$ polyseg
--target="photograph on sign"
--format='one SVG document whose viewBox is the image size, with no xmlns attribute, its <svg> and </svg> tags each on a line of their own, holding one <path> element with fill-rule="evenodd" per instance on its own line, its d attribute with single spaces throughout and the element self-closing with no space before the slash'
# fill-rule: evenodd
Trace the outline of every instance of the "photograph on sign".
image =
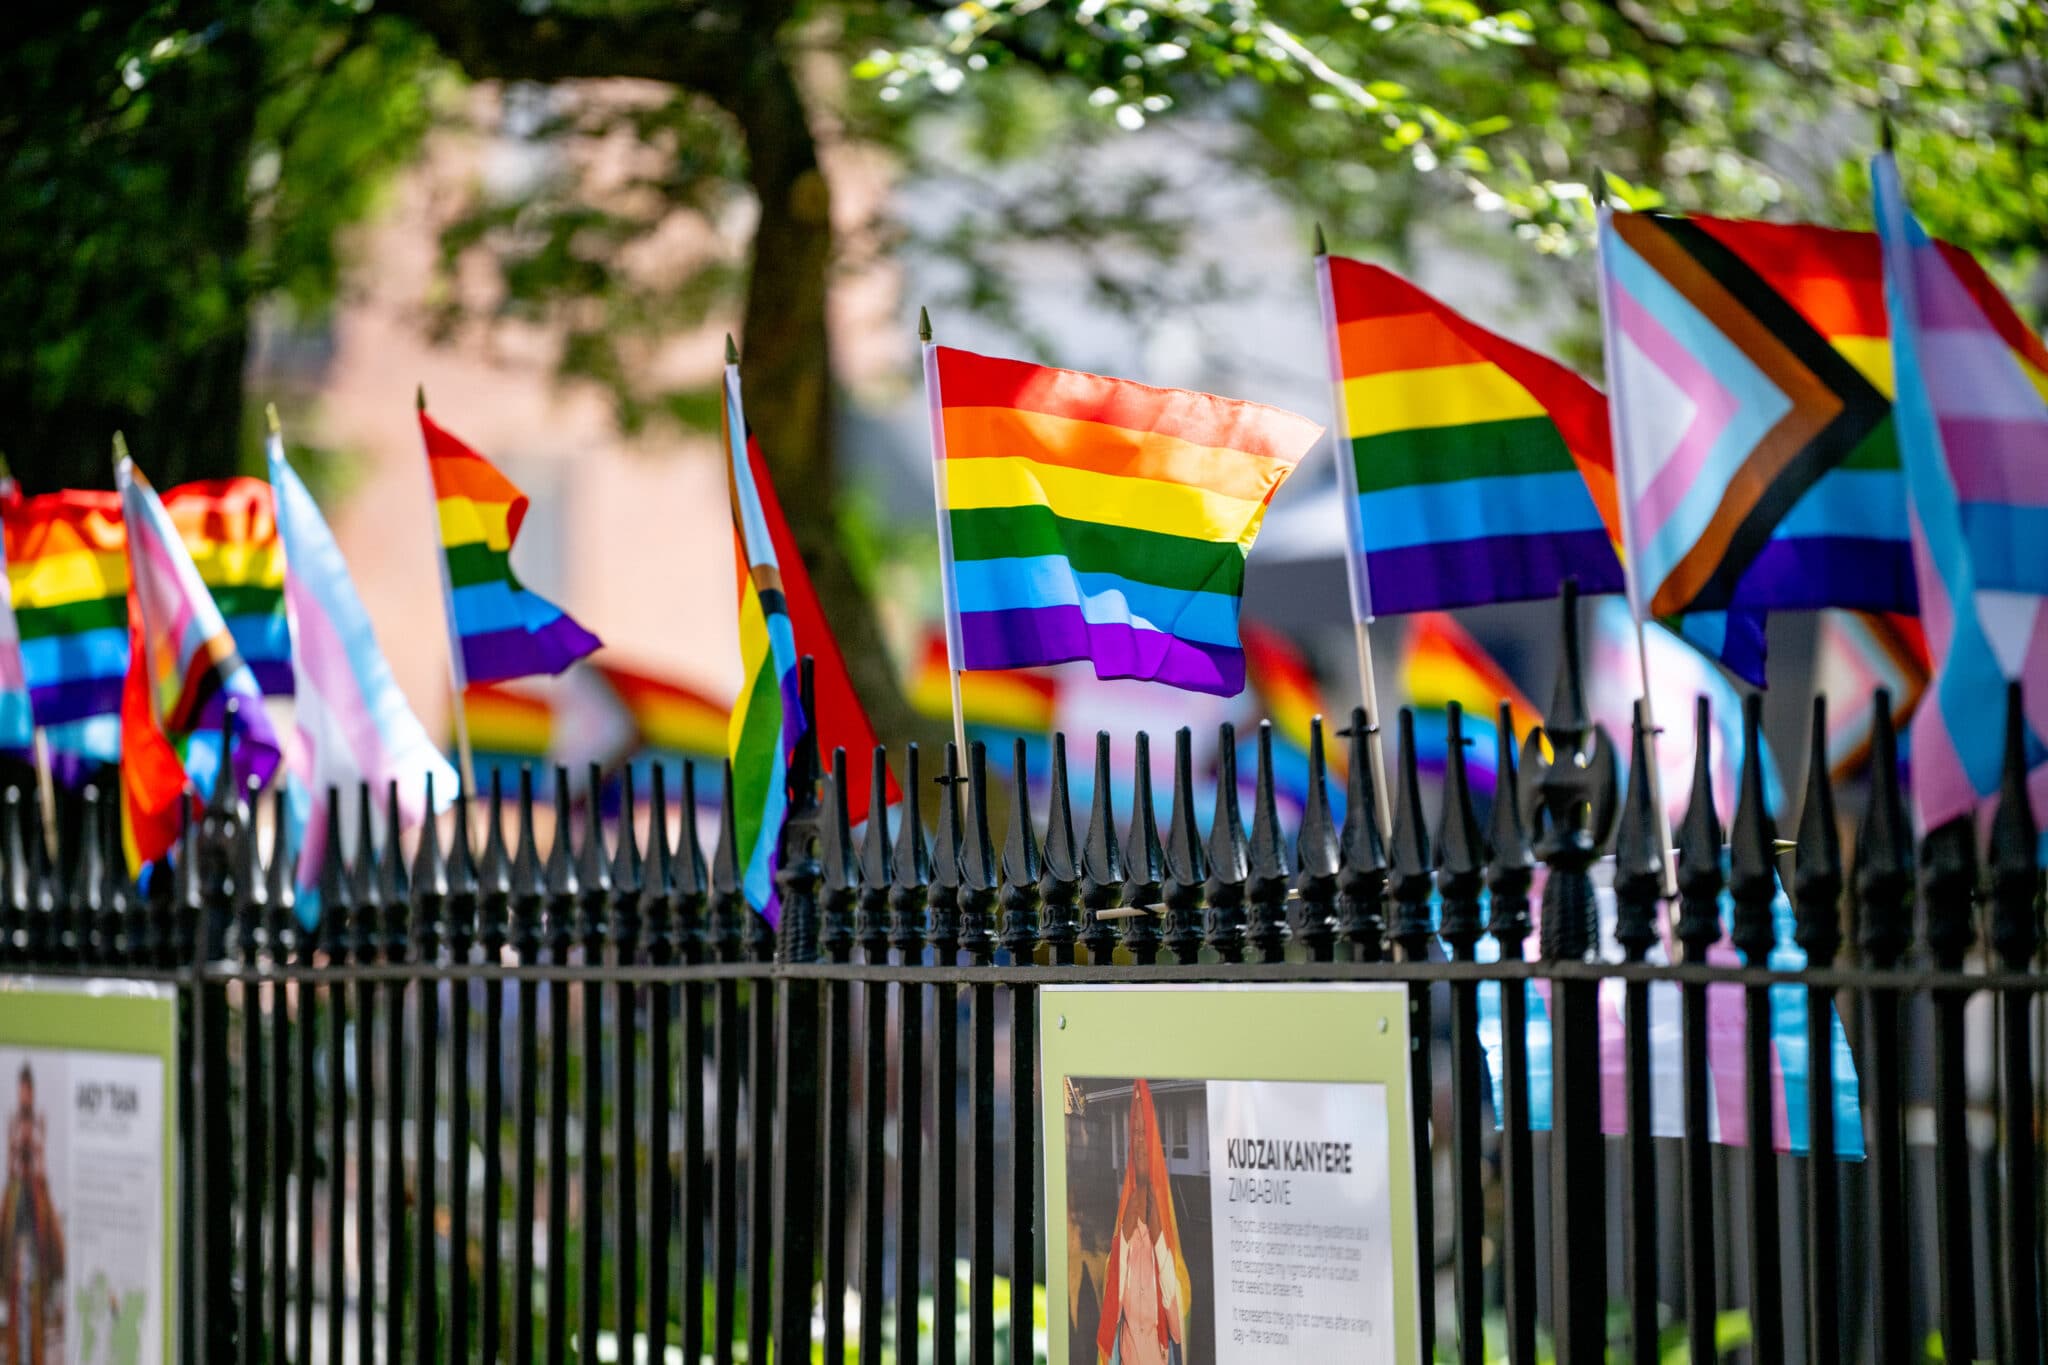
<svg viewBox="0 0 2048 1365">
<path fill-rule="evenodd" d="M 1186 1365 L 1214 1361 L 1391 1361 L 1412 1355 L 1416 1278 L 1407 1134 L 1405 995 L 1398 990 L 1177 987 L 1113 991 L 1048 988 L 1041 1064 L 1046 1130 L 1050 1286 L 1055 1306 L 1050 1358 L 1093 1365 Z M 1339 1029 L 1326 1053 L 1279 1064 L 1255 1043 L 1304 1024 Z"/>
</svg>

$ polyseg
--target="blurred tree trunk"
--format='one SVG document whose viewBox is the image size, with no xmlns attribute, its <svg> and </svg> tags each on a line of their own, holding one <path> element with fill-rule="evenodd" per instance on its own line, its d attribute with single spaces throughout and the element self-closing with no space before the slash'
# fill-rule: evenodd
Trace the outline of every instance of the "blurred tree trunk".
<svg viewBox="0 0 2048 1365">
<path fill-rule="evenodd" d="M 792 531 L 846 659 L 849 671 L 879 734 L 894 740 L 925 729 L 907 706 L 872 606 L 845 553 L 836 521 L 840 489 L 827 324 L 828 275 L 835 247 L 830 201 L 802 93 L 780 35 L 794 8 L 788 0 L 699 0 L 661 9 L 524 16 L 495 0 L 381 0 L 379 9 L 416 22 L 471 78 L 539 81 L 625 77 L 658 81 L 703 94 L 732 116 L 747 146 L 748 178 L 759 207 L 740 341 L 749 421 L 758 435 Z"/>
</svg>

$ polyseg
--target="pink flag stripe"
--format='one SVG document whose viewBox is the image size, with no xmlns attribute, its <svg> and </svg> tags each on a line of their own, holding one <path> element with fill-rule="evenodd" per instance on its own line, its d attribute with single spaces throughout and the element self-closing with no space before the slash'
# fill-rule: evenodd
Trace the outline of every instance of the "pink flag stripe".
<svg viewBox="0 0 2048 1365">
<path fill-rule="evenodd" d="M 1937 420 L 1945 448 L 1970 451 L 1970 459 L 1952 462 L 1952 472 L 1958 496 L 1964 502 L 1992 502 L 2016 506 L 2048 507 L 2048 405 L 2036 419 L 1997 418 L 1943 415 Z"/>
<path fill-rule="evenodd" d="M 1741 406 L 1730 391 L 1660 324 L 1658 320 L 1632 295 L 1616 290 L 1613 303 L 1618 329 L 1695 401 L 1695 412 L 1685 435 L 1636 502 L 1646 526 L 1662 526 L 1693 485 L 1719 437 Z"/>
</svg>

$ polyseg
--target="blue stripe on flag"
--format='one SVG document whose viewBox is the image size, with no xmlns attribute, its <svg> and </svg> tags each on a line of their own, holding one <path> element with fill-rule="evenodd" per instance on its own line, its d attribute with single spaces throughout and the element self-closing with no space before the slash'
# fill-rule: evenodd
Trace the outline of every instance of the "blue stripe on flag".
<svg viewBox="0 0 2048 1365">
<path fill-rule="evenodd" d="M 1419 484 L 1364 493 L 1359 496 L 1362 531 L 1370 553 L 1434 543 L 1474 540 L 1498 536 L 1572 532 L 1605 529 L 1581 476 L 1576 470 Z"/>
<path fill-rule="evenodd" d="M 66 681 L 124 676 L 128 667 L 129 645 L 126 627 L 108 627 L 73 634 L 46 636 L 24 641 L 21 646 L 24 671 L 31 687 L 50 687 Z"/>
<path fill-rule="evenodd" d="M 501 580 L 472 584 L 453 590 L 453 604 L 458 634 L 472 636 L 507 630 L 537 631 L 562 614 L 547 601 Z"/>
<path fill-rule="evenodd" d="M 1006 559 L 958 561 L 954 569 L 959 609 L 962 613 L 1054 606 L 1078 606 L 1089 623 L 1128 623 L 1199 643 L 1231 647 L 1238 645 L 1238 598 L 1232 594 L 1178 590 L 1134 581 L 1111 573 L 1075 572 L 1065 556 L 1049 555 Z"/>
</svg>

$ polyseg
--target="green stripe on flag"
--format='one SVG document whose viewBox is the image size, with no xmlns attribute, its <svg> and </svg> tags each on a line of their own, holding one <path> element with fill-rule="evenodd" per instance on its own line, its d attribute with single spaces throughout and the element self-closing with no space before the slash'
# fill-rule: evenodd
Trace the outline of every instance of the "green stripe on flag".
<svg viewBox="0 0 2048 1365">
<path fill-rule="evenodd" d="M 775 756 L 781 742 L 782 722 L 782 698 L 771 654 L 765 658 L 751 685 L 746 714 L 746 723 L 732 754 L 736 843 L 743 867 L 750 859 L 760 836 L 775 769 Z"/>
<path fill-rule="evenodd" d="M 954 558 L 958 561 L 1064 555 L 1076 572 L 1113 573 L 1128 579 L 1171 589 L 1241 595 L 1245 555 L 1236 543 L 1207 541 L 1060 517 L 1044 506 L 1019 506 L 1010 508 L 953 510 L 950 515 Z"/>
<path fill-rule="evenodd" d="M 478 543 L 445 548 L 451 585 L 454 589 L 479 583 L 515 581 L 510 571 L 508 554 Z"/>
<path fill-rule="evenodd" d="M 111 627 L 125 630 L 127 624 L 126 597 L 117 595 L 57 605 L 16 608 L 16 619 L 19 637 L 25 641 L 56 636 L 73 635 Z"/>
<path fill-rule="evenodd" d="M 1366 493 L 1425 484 L 1532 474 L 1574 472 L 1577 468 L 1557 428 L 1548 417 L 1538 416 L 1418 429 L 1355 438 L 1352 442 L 1359 492 Z"/>
</svg>

